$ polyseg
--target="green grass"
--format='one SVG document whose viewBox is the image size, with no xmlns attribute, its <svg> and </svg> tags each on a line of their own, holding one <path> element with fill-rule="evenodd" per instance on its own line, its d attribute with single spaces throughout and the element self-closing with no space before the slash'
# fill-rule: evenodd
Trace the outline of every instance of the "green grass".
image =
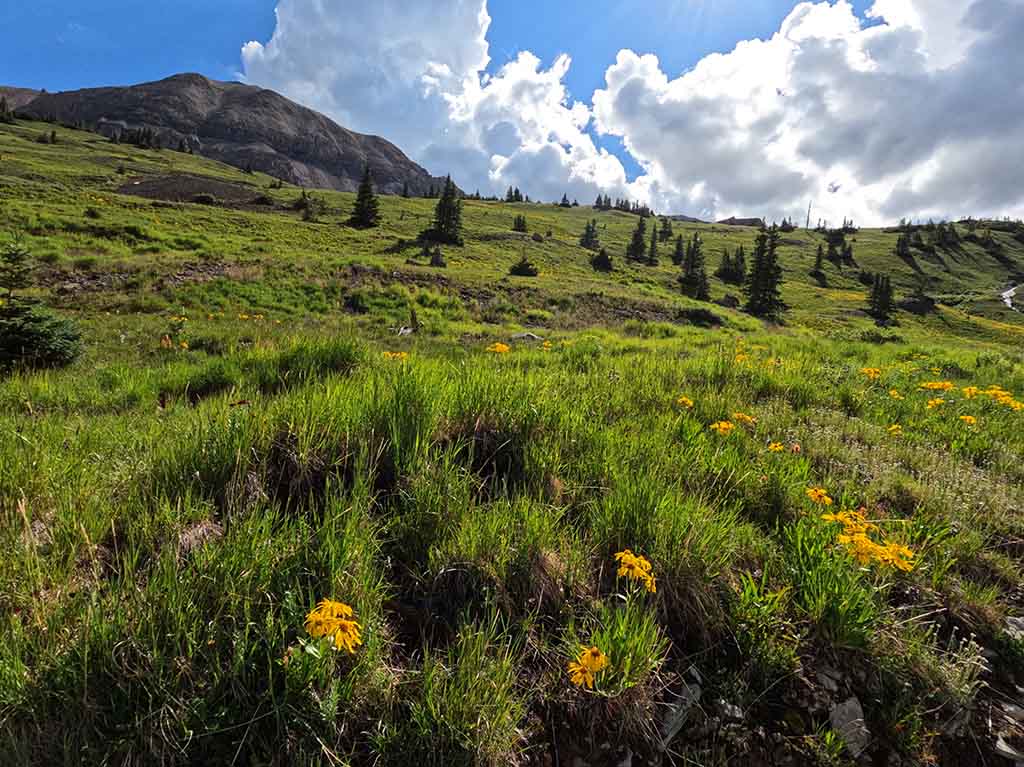
<svg viewBox="0 0 1024 767">
<path fill-rule="evenodd" d="M 842 763 L 842 742 L 830 728 L 827 703 L 858 696 L 873 734 L 872 757 L 915 765 L 937 754 L 952 764 L 989 737 L 985 712 L 1022 685 L 1024 649 L 1006 633 L 1006 618 L 1024 611 L 1024 411 L 967 387 L 1001 386 L 1024 400 L 1023 323 L 988 300 L 1012 272 L 973 244 L 943 265 L 921 259 L 938 295 L 976 295 L 880 330 L 860 312 L 865 291 L 853 274 L 829 274 L 829 289 L 808 278 L 818 235 L 795 232 L 783 251 L 789 309 L 781 326 L 679 297 L 670 263 L 595 274 L 575 240 L 591 215 L 614 255 L 624 250 L 634 217 L 546 207 L 467 202 L 467 245 L 446 250 L 447 271 L 406 264 L 433 205 L 427 200 L 382 199 L 385 226 L 367 233 L 342 227 L 352 196 L 325 192 L 328 212 L 313 224 L 288 211 L 253 212 L 187 204 L 163 207 L 112 192 L 125 178 L 174 170 L 252 184 L 286 204 L 299 192 L 184 154 L 136 150 L 63 129 L 56 147 L 33 142 L 41 126 L 0 127 L 0 194 L 9 227 L 24 231 L 46 277 L 38 295 L 83 326 L 87 351 L 63 371 L 16 371 L 0 381 L 0 746 L 2 764 L 507 764 L 660 758 L 665 749 L 678 764 L 738 763 L 753 749 L 784 747 L 797 763 Z M 912 571 L 856 562 L 805 491 L 825 487 L 838 510 L 864 507 L 884 538 L 914 550 Z M 354 655 L 328 650 L 303 630 L 306 614 L 324 597 L 352 605 L 364 640 Z M 896 234 L 863 230 L 854 249 L 863 268 L 891 271 L 901 291 L 913 284 L 910 267 L 888 256 Z M 592 691 L 572 686 L 566 667 L 583 646 L 598 646 L 610 659 Z M 617 575 L 614 553 L 628 548 L 650 560 L 658 589 L 649 594 Z M 702 688 L 699 708 L 666 745 L 663 724 L 694 679 Z M 707 722 L 723 699 L 746 717 L 738 741 Z M 710 264 L 724 242 L 751 244 L 753 231 L 705 226 Z M 542 272 L 534 279 L 506 276 L 524 247 Z M 544 242 L 512 236 L 512 216 L 522 210 Z M 839 692 L 822 686 L 821 668 L 843 670 Z M 721 326 L 701 327 L 693 310 L 711 308 Z M 995 232 L 1012 260 L 1021 252 L 1010 233 Z M 708 428 L 721 419 L 738 424 L 727 436 Z M 511 344 L 508 355 L 484 351 L 494 340 Z M 946 394 L 921 388 L 937 380 L 953 384 Z M 954 717 L 966 717 L 967 730 L 942 730 Z M 421 330 L 400 338 L 414 310 Z M 527 329 L 551 343 L 514 337 Z M 737 289 L 714 282 L 715 298 Z"/>
</svg>

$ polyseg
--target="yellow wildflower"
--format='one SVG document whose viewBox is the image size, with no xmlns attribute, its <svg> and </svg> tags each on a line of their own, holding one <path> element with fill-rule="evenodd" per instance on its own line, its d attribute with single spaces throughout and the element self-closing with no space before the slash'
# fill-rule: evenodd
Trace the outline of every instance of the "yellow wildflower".
<svg viewBox="0 0 1024 767">
<path fill-rule="evenodd" d="M 899 424 L 893 424 L 888 427 L 888 431 L 891 436 L 903 436 L 903 427 Z"/>
<path fill-rule="evenodd" d="M 945 399 L 939 398 L 933 398 L 928 401 L 927 405 L 927 409 L 936 409 L 946 403 Z"/>
<path fill-rule="evenodd" d="M 882 369 L 866 367 L 862 368 L 860 372 L 866 376 L 869 380 L 873 381 L 879 379 L 882 373 Z"/>
<path fill-rule="evenodd" d="M 727 436 L 735 430 L 735 424 L 729 421 L 720 421 L 711 425 L 709 428 L 722 436 Z"/>
<path fill-rule="evenodd" d="M 981 391 L 978 387 L 974 386 L 963 387 L 962 392 L 966 399 L 972 399 L 976 397 Z"/>
<path fill-rule="evenodd" d="M 740 353 L 735 356 L 735 361 L 738 363 L 744 363 L 749 360 L 749 356 L 744 353 Z"/>
<path fill-rule="evenodd" d="M 806 490 L 806 494 L 809 499 L 816 504 L 820 505 L 829 506 L 833 505 L 833 499 L 828 495 L 826 490 L 822 488 L 811 487 Z"/>
<path fill-rule="evenodd" d="M 187 350 L 189 349 L 189 345 L 187 341 L 183 340 L 182 340 L 179 345 L 182 350 Z"/>
<path fill-rule="evenodd" d="M 969 415 L 960 416 L 960 420 L 964 422 L 964 423 L 968 425 L 973 426 L 977 424 L 977 418 L 973 416 Z"/>
<path fill-rule="evenodd" d="M 501 354 L 506 354 L 510 352 L 511 348 L 507 345 L 503 343 L 497 342 L 486 348 L 486 351 L 490 353 Z"/>
<path fill-rule="evenodd" d="M 892 399 L 897 400 L 903 400 L 904 396 L 896 389 L 889 390 L 889 395 Z"/>
<path fill-rule="evenodd" d="M 569 662 L 568 667 L 571 682 L 578 687 L 586 687 L 593 690 L 596 675 L 607 667 L 609 663 L 607 656 L 595 646 L 588 648 L 582 648 L 577 660 Z"/>
<path fill-rule="evenodd" d="M 546 352 L 551 351 L 553 347 L 552 343 L 548 340 L 545 340 L 542 345 L 542 350 Z"/>
<path fill-rule="evenodd" d="M 786 448 L 782 443 L 778 442 L 770 442 L 768 446 L 769 452 L 775 453 L 779 453 L 784 452 Z"/>
<path fill-rule="evenodd" d="M 383 357 L 388 360 L 403 361 L 407 360 L 409 356 L 407 352 L 397 352 L 385 351 L 383 353 Z"/>
<path fill-rule="evenodd" d="M 888 542 L 883 546 L 878 546 L 874 556 L 880 563 L 889 565 L 904 572 L 908 572 L 912 570 L 914 566 L 912 561 L 915 555 L 913 551 L 907 547 L 893 542 Z"/>
<path fill-rule="evenodd" d="M 921 390 L 936 391 L 941 391 L 948 392 L 955 389 L 955 385 L 949 381 L 935 381 L 931 382 L 927 382 L 920 385 Z"/>
<path fill-rule="evenodd" d="M 692 409 L 695 403 L 692 399 L 686 396 L 681 396 L 677 401 L 678 405 L 686 409 Z"/>
<path fill-rule="evenodd" d="M 733 420 L 743 425 L 752 427 L 752 426 L 756 425 L 756 418 L 753 417 L 742 412 L 736 412 L 732 414 Z"/>
<path fill-rule="evenodd" d="M 362 644 L 361 633 L 362 627 L 354 618 L 354 611 L 349 605 L 324 598 L 308 615 L 305 622 L 305 630 L 315 638 L 328 638 L 335 650 L 345 650 L 351 654 L 355 653 L 357 646 Z"/>
<path fill-rule="evenodd" d="M 614 555 L 615 560 L 619 563 L 618 577 L 626 577 L 632 580 L 638 580 L 643 582 L 646 589 L 652 593 L 656 593 L 656 580 L 651 573 L 651 563 L 645 557 L 636 555 L 631 550 L 627 549 Z"/>
</svg>

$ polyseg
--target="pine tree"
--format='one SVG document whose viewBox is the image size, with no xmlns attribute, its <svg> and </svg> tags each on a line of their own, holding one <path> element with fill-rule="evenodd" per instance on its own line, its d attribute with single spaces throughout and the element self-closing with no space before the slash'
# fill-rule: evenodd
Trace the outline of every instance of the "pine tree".
<svg viewBox="0 0 1024 767">
<path fill-rule="evenodd" d="M 672 258 L 673 264 L 681 267 L 685 260 L 686 253 L 685 252 L 684 238 L 681 233 L 676 239 L 674 252 Z"/>
<path fill-rule="evenodd" d="M 518 215 L 514 217 L 513 228 L 512 226 L 513 231 L 521 233 L 528 233 L 528 223 L 525 215 Z"/>
<path fill-rule="evenodd" d="M 726 282 L 730 282 L 734 268 L 733 261 L 729 251 L 728 247 L 723 247 L 722 254 L 719 265 L 714 274 L 720 279 Z"/>
<path fill-rule="evenodd" d="M 596 250 L 600 245 L 597 229 L 597 224 L 596 220 L 591 220 L 586 225 L 583 233 L 580 239 L 580 243 L 581 247 L 591 250 Z"/>
<path fill-rule="evenodd" d="M 657 226 L 655 225 L 652 229 L 652 234 L 646 262 L 648 266 L 658 266 L 659 262 L 657 249 L 658 241 L 658 235 Z"/>
<path fill-rule="evenodd" d="M 626 254 L 628 259 L 636 261 L 640 261 L 644 260 L 647 248 L 646 237 L 646 220 L 643 218 L 639 218 Z"/>
<path fill-rule="evenodd" d="M 372 176 L 368 163 L 364 169 L 364 173 L 358 189 L 354 209 L 350 221 L 352 225 L 361 228 L 371 228 L 377 226 L 379 222 L 379 203 L 373 187 Z"/>
<path fill-rule="evenodd" d="M 563 194 L 563 198 L 559 204 L 560 207 L 564 208 L 568 208 L 572 207 L 572 206 L 566 194 Z"/>
<path fill-rule="evenodd" d="M 524 202 L 524 199 L 523 195 L 518 187 L 515 187 L 513 195 L 513 202 L 520 203 Z"/>
<path fill-rule="evenodd" d="M 817 250 L 816 258 L 813 273 L 815 274 L 819 274 L 823 272 L 823 268 L 824 250 L 823 246 L 819 243 Z"/>
<path fill-rule="evenodd" d="M 663 243 L 670 241 L 673 237 L 673 230 L 671 222 L 667 217 L 662 217 L 660 223 L 661 226 L 659 234 L 659 241 Z"/>
<path fill-rule="evenodd" d="M 734 258 L 734 269 L 732 283 L 739 285 L 743 285 L 747 277 L 747 265 L 745 252 L 745 248 L 741 245 L 736 252 Z"/>
<path fill-rule="evenodd" d="M 462 245 L 462 203 L 455 185 L 449 175 L 446 179 L 443 192 L 436 207 L 433 228 L 425 234 L 429 239 L 454 245 Z"/>
<path fill-rule="evenodd" d="M 781 299 L 780 288 L 782 280 L 782 270 L 777 261 L 777 249 L 779 237 L 777 228 L 773 225 L 770 229 L 763 229 L 758 236 L 751 266 L 745 287 L 747 299 L 746 310 L 755 316 L 772 318 L 777 317 L 784 307 Z"/>
<path fill-rule="evenodd" d="M 688 248 L 683 265 L 683 272 L 679 279 L 684 294 L 692 298 L 704 301 L 709 300 L 710 296 L 703 246 L 698 234 L 696 232 Z"/>
</svg>

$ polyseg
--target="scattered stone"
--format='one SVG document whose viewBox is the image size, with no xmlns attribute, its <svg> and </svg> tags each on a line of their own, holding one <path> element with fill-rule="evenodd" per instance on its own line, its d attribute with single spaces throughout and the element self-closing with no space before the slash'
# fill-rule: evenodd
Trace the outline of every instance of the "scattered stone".
<svg viewBox="0 0 1024 767">
<path fill-rule="evenodd" d="M 669 709 L 665 717 L 662 728 L 662 750 L 667 750 L 670 744 L 679 733 L 689 717 L 692 708 L 698 703 L 702 693 L 701 687 L 695 684 L 691 685 L 683 681 L 683 688 L 678 703 Z"/>
<path fill-rule="evenodd" d="M 1006 632 L 1016 641 L 1024 641 L 1024 617 L 1008 617 L 1006 623 Z"/>
<path fill-rule="evenodd" d="M 856 697 L 852 697 L 842 703 L 834 705 L 830 713 L 830 720 L 832 727 L 843 739 L 846 749 L 853 758 L 857 758 L 869 746 L 871 734 L 866 725 L 862 705 Z"/>
<path fill-rule="evenodd" d="M 188 527 L 179 534 L 179 554 L 182 559 L 186 558 L 203 546 L 212 541 L 218 540 L 223 537 L 223 527 L 212 520 L 203 520 Z"/>
<path fill-rule="evenodd" d="M 727 721 L 736 722 L 743 722 L 744 716 L 742 709 L 734 704 L 729 703 L 724 700 L 719 700 L 718 704 L 723 716 Z"/>
<path fill-rule="evenodd" d="M 533 333 L 529 332 L 522 332 L 524 333 L 519 333 L 512 336 L 512 340 L 519 340 L 542 341 L 543 338 Z"/>
</svg>

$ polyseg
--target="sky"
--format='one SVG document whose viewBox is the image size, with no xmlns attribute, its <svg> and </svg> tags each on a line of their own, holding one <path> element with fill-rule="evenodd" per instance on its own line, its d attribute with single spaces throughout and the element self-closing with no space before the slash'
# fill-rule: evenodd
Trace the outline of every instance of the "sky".
<svg viewBox="0 0 1024 767">
<path fill-rule="evenodd" d="M 148 81 L 186 70 L 267 87 L 329 115 L 348 128 L 386 137 L 435 174 L 451 173 L 463 189 L 502 193 L 510 184 L 543 201 L 568 196 L 590 203 L 598 193 L 641 199 L 662 211 L 719 219 L 731 215 L 803 219 L 811 202 L 814 218 L 874 225 L 904 218 L 950 218 L 968 214 L 1024 216 L 1024 77 L 1024 0 L 647 0 L 643 3 L 522 0 L 216 0 L 77 0 L 0 3 L 0 29 L 17 30 L 0 49 L 0 83 L 53 90 Z"/>
</svg>

